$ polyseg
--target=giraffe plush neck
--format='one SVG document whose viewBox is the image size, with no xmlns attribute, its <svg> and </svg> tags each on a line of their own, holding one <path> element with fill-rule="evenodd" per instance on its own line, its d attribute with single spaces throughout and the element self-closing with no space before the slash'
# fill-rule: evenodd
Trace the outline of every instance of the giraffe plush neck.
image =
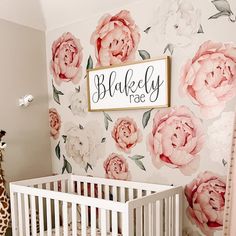
<svg viewBox="0 0 236 236">
<path fill-rule="evenodd" d="M 4 236 L 6 235 L 6 231 L 9 225 L 10 219 L 10 204 L 9 197 L 7 195 L 3 179 L 1 175 L 0 176 L 0 236 Z"/>
</svg>

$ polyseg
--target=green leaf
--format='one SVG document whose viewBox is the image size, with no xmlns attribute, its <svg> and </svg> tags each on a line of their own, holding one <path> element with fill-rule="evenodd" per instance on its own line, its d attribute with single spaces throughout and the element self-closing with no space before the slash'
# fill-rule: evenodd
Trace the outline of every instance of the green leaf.
<svg viewBox="0 0 236 236">
<path fill-rule="evenodd" d="M 62 173 L 63 175 L 66 169 L 66 166 L 64 165 L 62 168 Z"/>
<path fill-rule="evenodd" d="M 67 173 L 72 173 L 72 167 L 70 163 L 66 160 L 66 169 Z"/>
<path fill-rule="evenodd" d="M 143 161 L 137 160 L 135 160 L 135 163 L 141 170 L 146 171 L 146 170 L 142 162 Z"/>
<path fill-rule="evenodd" d="M 60 99 L 58 94 L 53 91 L 53 95 L 54 101 L 60 105 Z"/>
<path fill-rule="evenodd" d="M 216 19 L 222 16 L 230 16 L 230 13 L 225 11 L 221 11 L 223 12 L 219 12 L 215 14 L 208 18 L 209 19 Z"/>
<path fill-rule="evenodd" d="M 93 69 L 93 61 L 91 55 L 90 55 L 88 59 L 86 69 Z"/>
<path fill-rule="evenodd" d="M 76 93 L 79 93 L 80 91 L 80 86 L 77 88 L 75 88 Z"/>
<path fill-rule="evenodd" d="M 60 141 L 59 141 L 55 148 L 55 152 L 58 159 L 60 160 L 61 156 L 60 143 Z"/>
<path fill-rule="evenodd" d="M 154 109 L 151 109 L 147 111 L 143 114 L 142 121 L 143 127 L 144 129 L 147 125 L 150 119 L 151 113 L 151 111 Z"/>
<path fill-rule="evenodd" d="M 167 44 L 167 45 L 164 50 L 164 52 L 165 54 L 168 50 L 169 52 L 172 56 L 174 49 L 174 45 L 172 44 Z"/>
<path fill-rule="evenodd" d="M 91 164 L 87 163 L 86 167 L 85 168 L 86 173 L 87 173 L 89 168 L 92 170 L 94 169 L 92 168 Z"/>
<path fill-rule="evenodd" d="M 212 2 L 218 11 L 223 12 L 225 12 L 232 13 L 229 2 L 226 0 L 213 0 Z"/>
<path fill-rule="evenodd" d="M 143 60 L 150 59 L 151 57 L 149 53 L 145 50 L 138 50 L 139 54 Z"/>
<path fill-rule="evenodd" d="M 66 135 L 62 135 L 62 136 L 64 143 L 66 143 L 67 137 Z"/>
<path fill-rule="evenodd" d="M 227 161 L 224 159 L 222 159 L 222 163 L 225 167 L 227 165 Z"/>
<path fill-rule="evenodd" d="M 133 160 L 140 160 L 144 158 L 144 156 L 140 155 L 135 155 L 131 157 L 128 157 Z"/>
<path fill-rule="evenodd" d="M 63 161 L 62 174 L 65 172 L 66 168 L 66 160 L 64 154 L 63 157 Z"/>
<path fill-rule="evenodd" d="M 62 91 L 57 90 L 57 94 L 60 95 L 64 95 L 64 93 L 60 92 Z"/>
<path fill-rule="evenodd" d="M 105 116 L 104 119 L 105 129 L 108 130 L 109 124 L 108 120 Z"/>
<path fill-rule="evenodd" d="M 107 120 L 111 121 L 112 123 L 113 121 L 109 115 L 108 113 L 103 112 L 103 113 Z"/>
<path fill-rule="evenodd" d="M 150 26 L 148 27 L 143 31 L 147 34 L 148 34 L 149 30 L 150 32 L 151 26 Z"/>
<path fill-rule="evenodd" d="M 61 91 L 57 90 L 53 83 L 52 82 L 53 90 L 53 95 L 54 101 L 60 105 L 60 99 L 59 95 L 64 95 Z"/>
<path fill-rule="evenodd" d="M 67 161 L 64 155 L 63 156 L 63 161 L 64 159 L 62 170 L 62 175 L 65 171 L 66 169 L 67 173 L 72 173 L 72 168 L 71 164 Z"/>
<path fill-rule="evenodd" d="M 104 143 L 106 140 L 105 136 L 103 139 L 102 137 L 101 143 Z"/>
<path fill-rule="evenodd" d="M 204 33 L 202 25 L 200 24 L 199 28 L 197 33 Z"/>
</svg>

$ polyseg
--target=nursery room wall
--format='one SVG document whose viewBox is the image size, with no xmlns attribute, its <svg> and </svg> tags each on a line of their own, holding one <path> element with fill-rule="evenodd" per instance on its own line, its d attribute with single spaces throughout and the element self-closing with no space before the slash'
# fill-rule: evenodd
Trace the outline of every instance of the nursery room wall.
<svg viewBox="0 0 236 236">
<path fill-rule="evenodd" d="M 5 172 L 5 178 L 8 183 L 17 180 L 49 175 L 51 174 L 50 154 L 48 116 L 48 99 L 46 75 L 45 54 L 45 36 L 44 32 L 3 20 L 0 20 L 0 27 L 1 31 L 0 46 L 1 55 L 0 59 L 1 75 L 0 79 L 1 83 L 0 100 L 0 106 L 1 110 L 0 114 L 0 128 L 6 131 L 7 133 L 4 139 L 8 146 L 5 151 L 4 156 L 4 161 L 2 165 Z M 27 94 L 33 94 L 34 100 L 30 106 L 25 108 L 19 107 L 18 99 Z"/>
<path fill-rule="evenodd" d="M 235 43 L 236 35 L 231 33 L 236 30 L 236 1 L 220 1 L 214 2 L 202 0 L 196 1 L 184 0 L 160 1 L 149 0 L 133 3 L 68 25 L 47 32 L 46 36 L 49 100 L 49 112 L 51 129 L 52 165 L 54 173 L 72 172 L 76 174 L 145 182 L 180 185 L 184 186 L 184 235 L 222 235 L 224 200 L 226 185 L 227 163 L 230 155 L 235 105 L 236 83 L 235 79 L 236 67 L 236 48 Z M 88 112 L 86 76 L 86 68 L 93 68 L 143 60 L 149 58 L 156 58 L 163 55 L 172 56 L 171 79 L 171 108 L 161 109 L 126 111 Z"/>
</svg>

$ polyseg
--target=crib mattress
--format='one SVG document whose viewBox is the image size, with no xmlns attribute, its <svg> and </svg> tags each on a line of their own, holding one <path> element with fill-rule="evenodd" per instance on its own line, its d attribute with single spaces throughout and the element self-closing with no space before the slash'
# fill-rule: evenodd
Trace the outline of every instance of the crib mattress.
<svg viewBox="0 0 236 236">
<path fill-rule="evenodd" d="M 81 224 L 78 224 L 77 231 L 77 236 L 81 236 L 82 235 L 81 230 Z M 68 227 L 68 236 L 72 236 L 72 228 L 70 224 Z M 87 227 L 87 231 L 86 234 L 87 236 L 91 236 L 91 228 L 89 227 Z M 101 231 L 98 229 L 96 229 L 96 236 L 101 236 Z M 63 234 L 63 227 L 60 227 L 60 234 L 58 235 L 62 236 Z M 55 229 L 52 229 L 52 236 L 56 236 Z M 112 233 L 109 233 L 108 231 L 107 236 L 112 236 Z M 47 231 L 46 232 L 45 230 L 44 235 L 47 236 Z M 122 234 L 118 234 L 118 236 L 122 236 Z"/>
</svg>

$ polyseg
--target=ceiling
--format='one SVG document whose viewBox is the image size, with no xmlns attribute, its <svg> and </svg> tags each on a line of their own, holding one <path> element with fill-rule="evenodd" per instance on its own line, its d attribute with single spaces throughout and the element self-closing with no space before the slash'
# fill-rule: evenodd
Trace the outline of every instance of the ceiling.
<svg viewBox="0 0 236 236">
<path fill-rule="evenodd" d="M 140 1 L 138 0 L 75 0 L 0 0 L 0 19 L 8 20 L 9 21 L 44 31 L 48 31 L 58 27 L 78 21 L 88 18 L 93 15 L 114 9 L 135 2 Z"/>
</svg>

